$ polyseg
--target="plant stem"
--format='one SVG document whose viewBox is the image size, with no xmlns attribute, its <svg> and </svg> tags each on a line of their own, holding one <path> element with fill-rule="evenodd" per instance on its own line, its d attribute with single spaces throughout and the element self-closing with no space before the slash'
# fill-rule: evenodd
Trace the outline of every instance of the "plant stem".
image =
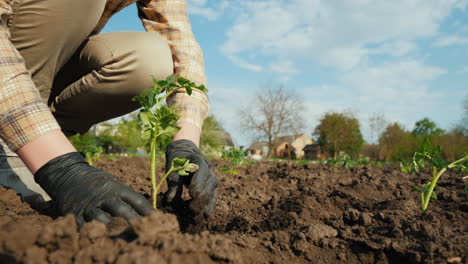
<svg viewBox="0 0 468 264">
<path fill-rule="evenodd" d="M 163 177 L 160 181 L 158 185 L 155 188 L 155 192 L 158 192 L 161 186 L 169 175 L 174 171 L 174 167 L 172 166 L 170 169 Z"/>
<path fill-rule="evenodd" d="M 176 90 L 172 90 L 172 91 L 167 92 L 161 97 L 160 101 L 163 102 L 164 102 L 164 100 L 172 94 L 176 92 Z M 159 108 L 159 105 L 158 106 Z"/>
<path fill-rule="evenodd" d="M 440 177 L 446 170 L 454 167 L 459 163 L 461 163 L 468 159 L 468 155 L 463 158 L 453 162 L 446 167 L 442 169 L 436 174 L 434 173 L 430 186 L 428 190 L 427 195 L 426 194 L 425 197 L 423 193 L 424 200 L 423 198 L 422 210 L 423 212 L 426 211 L 431 198 L 432 194 L 437 182 Z"/>
<path fill-rule="evenodd" d="M 155 210 L 157 207 L 157 201 L 156 182 L 156 140 L 157 138 L 156 135 L 151 143 L 150 150 L 150 170 L 152 187 L 153 207 Z"/>
<path fill-rule="evenodd" d="M 437 182 L 440 177 L 447 169 L 448 168 L 442 168 L 438 173 L 433 175 L 430 186 L 427 193 L 424 197 L 422 206 L 422 210 L 423 212 L 426 211 L 427 208 L 431 198 L 432 194 Z"/>
</svg>

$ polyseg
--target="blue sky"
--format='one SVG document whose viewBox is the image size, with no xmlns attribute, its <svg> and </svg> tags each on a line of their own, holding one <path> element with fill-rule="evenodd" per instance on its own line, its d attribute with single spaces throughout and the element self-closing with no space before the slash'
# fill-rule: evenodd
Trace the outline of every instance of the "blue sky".
<svg viewBox="0 0 468 264">
<path fill-rule="evenodd" d="M 368 123 L 369 117 L 377 113 L 382 113 L 389 122 L 399 122 L 411 130 L 416 121 L 428 116 L 443 128 L 449 129 L 461 118 L 463 101 L 468 95 L 468 0 L 395 0 L 391 1 L 347 0 L 187 0 L 189 13 L 194 33 L 204 52 L 205 62 L 212 113 L 232 135 L 237 144 L 244 145 L 251 143 L 252 137 L 239 128 L 238 109 L 248 106 L 257 92 L 268 83 L 283 84 L 302 98 L 306 107 L 303 117 L 306 121 L 304 133 L 310 135 L 324 113 L 328 111 L 352 111 L 359 120 L 366 140 L 372 141 Z M 132 5 L 114 16 L 103 31 L 143 30 L 137 15 L 136 7 Z"/>
</svg>

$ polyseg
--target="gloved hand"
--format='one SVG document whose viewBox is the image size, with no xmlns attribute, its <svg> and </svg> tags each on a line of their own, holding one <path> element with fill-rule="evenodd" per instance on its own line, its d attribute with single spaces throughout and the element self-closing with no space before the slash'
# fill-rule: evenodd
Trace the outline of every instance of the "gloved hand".
<svg viewBox="0 0 468 264">
<path fill-rule="evenodd" d="M 111 216 L 122 217 L 128 220 L 148 214 L 153 209 L 144 197 L 129 187 L 122 183 L 112 175 L 89 165 L 78 152 L 72 152 L 60 156 L 53 159 L 41 167 L 34 175 L 36 181 L 52 198 L 57 204 L 60 214 L 64 215 L 70 213 L 75 214 L 78 225 L 81 226 L 87 221 L 96 220 L 105 223 L 111 222 Z"/>
<path fill-rule="evenodd" d="M 167 179 L 168 189 L 165 195 L 166 201 L 170 203 L 176 203 L 181 201 L 181 196 L 184 185 L 189 188 L 189 193 L 192 199 L 190 205 L 191 210 L 196 214 L 202 214 L 206 216 L 212 213 L 216 207 L 217 193 L 217 178 L 214 170 L 206 159 L 201 154 L 197 146 L 191 140 L 178 140 L 173 142 L 168 146 L 166 154 L 166 172 L 170 168 L 172 160 L 175 158 L 186 158 L 190 160 L 190 163 L 194 163 L 198 165 L 199 169 L 193 173 L 190 173 L 189 176 L 180 176 L 175 172 L 170 174 Z"/>
</svg>

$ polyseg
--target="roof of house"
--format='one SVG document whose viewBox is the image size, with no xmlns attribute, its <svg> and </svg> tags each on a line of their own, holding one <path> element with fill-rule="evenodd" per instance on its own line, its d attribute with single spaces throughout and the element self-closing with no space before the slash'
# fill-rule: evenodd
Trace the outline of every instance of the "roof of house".
<svg viewBox="0 0 468 264">
<path fill-rule="evenodd" d="M 320 148 L 320 145 L 318 144 L 309 144 L 304 147 L 304 151 L 316 149 Z"/>
<path fill-rule="evenodd" d="M 254 143 L 247 148 L 247 150 L 257 150 L 255 149 L 260 150 L 264 147 L 268 147 L 268 142 L 261 141 L 263 142 L 258 142 Z"/>
<path fill-rule="evenodd" d="M 284 142 L 288 142 L 290 144 L 294 142 L 294 140 L 295 140 L 300 137 L 305 135 L 305 136 L 309 137 L 305 134 L 298 134 L 294 135 L 284 136 L 277 137 L 274 141 L 274 145 L 278 145 L 284 143 Z"/>
</svg>

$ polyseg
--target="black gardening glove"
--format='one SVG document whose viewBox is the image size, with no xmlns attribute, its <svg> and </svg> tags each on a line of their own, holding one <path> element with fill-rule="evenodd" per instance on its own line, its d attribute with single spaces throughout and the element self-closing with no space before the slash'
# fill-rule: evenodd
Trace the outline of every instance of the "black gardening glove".
<svg viewBox="0 0 468 264">
<path fill-rule="evenodd" d="M 112 175 L 89 165 L 78 152 L 67 153 L 53 159 L 40 168 L 34 175 L 36 182 L 50 195 L 57 205 L 60 214 L 64 215 L 70 213 L 75 214 L 78 225 L 82 226 L 86 221 L 97 220 L 104 223 L 111 222 L 111 216 L 122 217 L 128 220 L 148 214 L 153 209 L 144 197 L 129 187 L 122 183 Z"/>
<path fill-rule="evenodd" d="M 166 172 L 170 169 L 171 163 L 174 158 L 186 158 L 190 160 L 190 163 L 194 163 L 200 166 L 198 170 L 186 176 L 181 176 L 176 172 L 171 173 L 167 178 L 168 190 L 165 195 L 166 201 L 170 203 L 177 203 L 181 201 L 181 196 L 184 185 L 189 188 L 189 193 L 192 199 L 190 203 L 190 207 L 193 212 L 197 214 L 202 214 L 206 216 L 212 213 L 216 207 L 217 193 L 217 178 L 214 170 L 206 159 L 203 157 L 198 148 L 191 140 L 178 140 L 173 142 L 168 146 L 166 154 Z"/>
</svg>

